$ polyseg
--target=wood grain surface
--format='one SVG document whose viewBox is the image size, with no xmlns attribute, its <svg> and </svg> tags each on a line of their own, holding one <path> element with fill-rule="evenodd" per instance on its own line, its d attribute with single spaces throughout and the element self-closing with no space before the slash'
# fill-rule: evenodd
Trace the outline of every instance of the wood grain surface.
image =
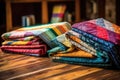
<svg viewBox="0 0 120 80">
<path fill-rule="evenodd" d="M 0 60 L 5 61 L 3 64 L 0 64 L 0 80 L 119 80 L 120 78 L 120 71 L 118 70 L 111 70 L 100 68 L 90 67 L 86 66 L 74 65 L 69 64 L 59 63 L 52 62 L 49 58 L 45 57 L 36 57 L 23 55 L 17 54 L 12 54 L 0 53 Z"/>
</svg>

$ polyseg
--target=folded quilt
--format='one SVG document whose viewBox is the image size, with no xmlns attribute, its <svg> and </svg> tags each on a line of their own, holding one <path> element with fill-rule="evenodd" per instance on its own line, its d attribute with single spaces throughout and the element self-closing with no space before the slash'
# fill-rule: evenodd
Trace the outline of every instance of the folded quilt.
<svg viewBox="0 0 120 80">
<path fill-rule="evenodd" d="M 52 60 L 55 62 L 59 62 L 72 64 L 76 64 L 89 66 L 98 67 L 111 68 L 112 68 L 111 65 L 112 64 L 107 63 L 109 62 L 103 59 L 105 58 L 100 57 L 89 59 L 91 58 L 82 58 L 68 57 L 52 57 Z"/>
<path fill-rule="evenodd" d="M 4 33 L 2 36 L 3 39 L 6 40 L 20 38 L 31 36 L 38 36 L 39 37 L 51 47 L 55 47 L 54 43 L 55 42 L 51 43 L 51 40 L 60 35 L 70 30 L 71 29 L 71 25 L 69 23 L 65 22 L 60 22 L 62 23 L 56 23 L 43 25 L 30 27 L 21 28 L 10 32 Z"/>
<path fill-rule="evenodd" d="M 34 26 L 26 27 L 11 31 L 12 32 L 8 32 L 1 35 L 3 36 L 1 36 L 5 41 L 3 42 L 1 47 L 2 51 L 14 53 L 21 53 L 26 54 L 39 56 L 37 55 L 41 55 L 40 56 L 44 53 L 45 55 L 47 50 L 46 49 L 47 45 L 52 48 L 56 47 L 57 46 L 59 45 L 57 44 L 53 41 L 54 39 L 55 38 L 60 35 L 61 35 L 66 32 L 70 30 L 71 29 L 71 25 L 69 23 L 65 22 L 60 22 L 62 23 L 55 23 L 51 24 L 39 25 Z M 44 45 L 45 45 L 44 49 L 41 49 L 43 44 Z"/>
<path fill-rule="evenodd" d="M 106 20 L 102 18 L 97 18 L 99 19 L 95 19 L 87 21 L 88 22 L 92 23 L 107 29 L 108 30 L 109 30 L 113 32 L 120 34 L 120 29 L 118 25 L 117 27 L 117 25 Z"/>
<path fill-rule="evenodd" d="M 94 58 L 95 56 L 86 52 L 82 50 L 77 50 L 76 48 L 73 52 L 65 53 L 53 54 L 49 55 L 51 56 L 58 57 L 69 57 L 73 58 L 74 57 L 78 58 L 79 57 L 90 58 Z"/>
<path fill-rule="evenodd" d="M 41 44 L 37 45 L 18 45 L 20 46 L 14 45 L 15 46 L 3 45 L 0 47 L 3 49 L 38 49 L 42 46 L 45 46 L 47 44 Z"/>
<path fill-rule="evenodd" d="M 34 49 L 28 47 L 27 49 L 26 47 L 20 48 L 15 47 L 17 48 L 8 48 L 3 46 L 2 48 L 1 46 L 2 51 L 10 53 L 17 53 L 29 55 L 38 56 L 44 56 L 45 55 L 47 50 L 47 46 L 45 45 L 40 45 L 36 48 L 32 48 Z"/>
<path fill-rule="evenodd" d="M 118 31 L 119 30 L 120 30 L 120 28 L 118 27 L 120 26 L 116 26 L 115 30 L 114 28 L 113 29 L 114 31 L 108 29 L 109 27 L 108 26 L 106 27 L 93 23 L 91 22 L 93 21 L 84 21 L 86 22 L 77 23 L 73 24 L 72 27 L 73 28 L 77 28 L 75 29 L 81 30 L 88 33 L 100 38 L 105 40 L 108 41 L 109 41 L 115 44 L 120 45 L 120 34 L 119 33 L 120 31 L 119 32 Z M 101 20 L 96 21 L 98 22 Z M 116 29 L 119 29 L 117 30 L 116 32 Z"/>
<path fill-rule="evenodd" d="M 82 40 L 93 47 L 95 49 L 99 51 L 106 52 L 107 52 L 107 53 L 111 59 L 111 60 L 115 66 L 116 65 L 118 67 L 120 67 L 120 55 L 119 57 L 120 53 L 120 46 L 118 46 L 115 44 L 105 40 L 99 38 L 93 35 L 87 33 L 83 31 L 75 29 L 74 27 L 73 30 L 77 32 L 82 34 L 82 36 L 79 36 L 81 40 Z"/>
<path fill-rule="evenodd" d="M 11 40 L 18 41 L 30 41 L 39 37 L 34 36 L 29 36 L 27 37 L 20 38 L 10 39 L 5 40 L 8 41 L 13 41 Z"/>
<path fill-rule="evenodd" d="M 25 50 L 12 49 L 3 49 L 5 50 L 1 50 L 7 53 L 12 53 L 23 54 L 33 56 L 43 56 L 42 52 L 43 54 L 43 50 L 41 49 L 35 50 L 31 49 L 34 51 L 30 52 L 30 51 L 25 49 Z M 33 52 L 33 53 L 32 54 L 32 52 Z"/>
<path fill-rule="evenodd" d="M 37 43 L 41 44 L 43 41 L 38 39 L 39 38 L 35 38 L 35 39 L 28 41 L 17 41 L 19 40 L 6 41 L 2 42 L 2 45 L 33 45 Z"/>
</svg>

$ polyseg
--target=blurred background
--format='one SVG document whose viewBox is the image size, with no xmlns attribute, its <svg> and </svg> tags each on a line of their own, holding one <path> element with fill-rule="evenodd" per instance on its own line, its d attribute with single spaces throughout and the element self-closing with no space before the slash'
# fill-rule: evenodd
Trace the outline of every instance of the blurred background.
<svg viewBox="0 0 120 80">
<path fill-rule="evenodd" d="M 16 25 L 18 29 L 19 26 L 22 26 L 22 22 L 21 17 L 27 15 L 31 15 L 31 14 L 35 16 L 35 23 L 37 24 L 41 24 L 50 23 L 53 16 L 52 15 L 54 14 L 53 10 L 57 4 L 58 5 L 61 4 L 66 6 L 64 10 L 65 11 L 60 12 L 60 9 L 58 9 L 58 12 L 63 14 L 62 21 L 67 21 L 71 23 L 71 24 L 75 24 L 74 23 L 88 20 L 97 18 L 102 17 L 118 25 L 120 25 L 120 15 L 119 17 L 120 11 L 120 0 L 0 0 L 0 35 L 1 35 L 6 32 L 9 31 L 13 30 L 15 27 Z M 2 40 L 0 37 L 0 42 L 2 42 Z"/>
</svg>

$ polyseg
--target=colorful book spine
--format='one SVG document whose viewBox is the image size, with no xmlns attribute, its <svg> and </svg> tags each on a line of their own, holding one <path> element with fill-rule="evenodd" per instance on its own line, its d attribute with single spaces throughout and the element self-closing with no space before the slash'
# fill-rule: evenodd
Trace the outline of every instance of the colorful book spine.
<svg viewBox="0 0 120 80">
<path fill-rule="evenodd" d="M 66 9 L 66 5 L 62 5 L 64 4 L 60 5 L 55 5 L 53 8 L 52 16 L 51 21 L 51 23 L 57 22 L 61 22 L 64 16 L 65 11 Z"/>
</svg>

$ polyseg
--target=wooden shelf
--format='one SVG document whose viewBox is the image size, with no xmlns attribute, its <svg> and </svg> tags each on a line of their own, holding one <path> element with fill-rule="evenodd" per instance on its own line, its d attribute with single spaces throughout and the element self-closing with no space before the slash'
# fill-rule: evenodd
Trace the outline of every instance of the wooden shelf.
<svg viewBox="0 0 120 80">
<path fill-rule="evenodd" d="M 38 2 L 42 2 L 42 0 L 9 0 L 11 3 L 29 3 Z M 7 0 L 5 0 L 7 1 L 9 1 Z"/>
<path fill-rule="evenodd" d="M 13 24 L 12 17 L 13 19 L 12 14 L 15 14 L 13 13 L 12 13 L 12 9 L 11 5 L 17 3 L 36 3 L 40 2 L 41 4 L 41 10 L 40 8 L 41 14 L 41 23 L 44 24 L 49 22 L 49 15 L 48 17 L 49 11 L 48 6 L 48 2 L 67 2 L 72 3 L 76 6 L 74 6 L 75 16 L 75 22 L 79 22 L 80 20 L 80 0 L 6 0 L 6 31 L 11 31 L 13 27 Z"/>
<path fill-rule="evenodd" d="M 76 0 L 46 0 L 49 2 L 67 2 L 74 1 Z"/>
</svg>

